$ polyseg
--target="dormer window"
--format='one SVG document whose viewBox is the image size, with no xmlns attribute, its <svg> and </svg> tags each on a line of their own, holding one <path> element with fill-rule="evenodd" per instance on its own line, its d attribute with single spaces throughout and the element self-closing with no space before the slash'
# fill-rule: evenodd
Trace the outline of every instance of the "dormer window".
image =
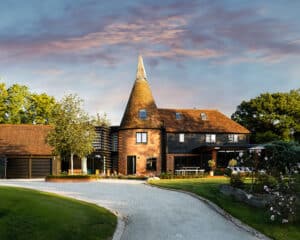
<svg viewBox="0 0 300 240">
<path fill-rule="evenodd" d="M 143 120 L 146 120 L 147 118 L 147 113 L 146 109 L 143 109 L 139 110 L 139 118 Z"/>
<path fill-rule="evenodd" d="M 182 118 L 182 117 L 181 113 L 177 112 L 175 114 L 176 120 L 181 120 Z"/>
<path fill-rule="evenodd" d="M 207 116 L 206 113 L 202 112 L 200 115 L 200 116 L 203 121 L 207 120 Z"/>
</svg>

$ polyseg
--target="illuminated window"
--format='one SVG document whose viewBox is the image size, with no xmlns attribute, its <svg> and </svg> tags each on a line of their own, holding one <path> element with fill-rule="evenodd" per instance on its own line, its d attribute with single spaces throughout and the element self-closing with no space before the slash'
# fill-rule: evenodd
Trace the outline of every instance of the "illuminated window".
<svg viewBox="0 0 300 240">
<path fill-rule="evenodd" d="M 238 134 L 229 134 L 228 137 L 228 141 L 232 143 L 237 143 L 239 139 L 238 136 Z"/>
<path fill-rule="evenodd" d="M 216 134 L 206 134 L 206 143 L 215 143 L 216 141 Z"/>
<path fill-rule="evenodd" d="M 185 138 L 184 133 L 180 133 L 179 136 L 179 142 L 183 143 L 184 141 L 184 136 Z"/>
</svg>

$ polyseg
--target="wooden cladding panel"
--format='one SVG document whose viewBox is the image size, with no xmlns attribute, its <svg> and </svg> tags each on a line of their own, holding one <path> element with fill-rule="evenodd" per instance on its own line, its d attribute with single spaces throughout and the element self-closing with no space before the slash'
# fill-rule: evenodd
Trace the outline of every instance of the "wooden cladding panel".
<svg viewBox="0 0 300 240">
<path fill-rule="evenodd" d="M 7 165 L 7 178 L 42 178 L 50 174 L 51 174 L 52 162 L 51 158 L 8 158 Z"/>
<path fill-rule="evenodd" d="M 31 176 L 33 178 L 41 178 L 46 176 L 50 174 L 51 174 L 51 159 L 34 159 L 36 158 L 32 159 L 32 163 Z"/>
<path fill-rule="evenodd" d="M 29 159 L 27 158 L 12 158 L 7 160 L 7 178 L 28 178 L 29 176 Z"/>
</svg>

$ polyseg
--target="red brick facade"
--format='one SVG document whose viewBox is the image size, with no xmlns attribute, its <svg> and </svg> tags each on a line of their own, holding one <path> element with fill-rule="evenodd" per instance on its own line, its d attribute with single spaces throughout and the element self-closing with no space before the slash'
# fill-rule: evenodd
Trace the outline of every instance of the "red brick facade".
<svg viewBox="0 0 300 240">
<path fill-rule="evenodd" d="M 127 174 L 127 156 L 136 156 L 136 175 L 148 175 L 152 173 L 146 170 L 146 162 L 148 158 L 157 158 L 156 167 L 157 171 L 153 173 L 157 174 L 161 173 L 161 131 L 158 129 L 127 129 L 123 130 L 119 130 L 119 173 L 123 174 Z M 136 143 L 136 132 L 146 132 L 148 136 L 147 143 Z"/>
</svg>

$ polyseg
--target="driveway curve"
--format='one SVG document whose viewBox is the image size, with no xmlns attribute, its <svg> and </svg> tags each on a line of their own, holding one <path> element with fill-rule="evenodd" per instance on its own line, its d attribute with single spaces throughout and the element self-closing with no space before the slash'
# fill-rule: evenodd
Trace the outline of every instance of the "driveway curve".
<svg viewBox="0 0 300 240">
<path fill-rule="evenodd" d="M 155 240 L 172 240 L 176 239 L 199 240 L 203 239 L 216 240 L 251 240 L 258 238 L 247 232 L 241 229 L 214 211 L 204 203 L 186 194 L 178 192 L 165 190 L 145 185 L 144 182 L 131 180 L 101 180 L 97 182 L 87 183 L 50 183 L 42 181 L 33 181 L 27 180 L 21 181 L 15 180 L 1 180 L 0 185 L 11 185 L 29 188 L 56 193 L 92 202 L 116 212 L 122 216 L 125 220 L 126 226 L 121 239 L 124 240 Z"/>
</svg>

